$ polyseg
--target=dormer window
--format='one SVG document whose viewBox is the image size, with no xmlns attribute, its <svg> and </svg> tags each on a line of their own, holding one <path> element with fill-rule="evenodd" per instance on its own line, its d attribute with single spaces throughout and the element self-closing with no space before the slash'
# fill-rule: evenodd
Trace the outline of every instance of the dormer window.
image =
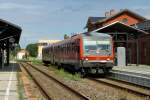
<svg viewBox="0 0 150 100">
<path fill-rule="evenodd" d="M 122 21 L 125 25 L 126 24 L 128 23 L 128 19 L 127 18 L 123 18 Z"/>
</svg>

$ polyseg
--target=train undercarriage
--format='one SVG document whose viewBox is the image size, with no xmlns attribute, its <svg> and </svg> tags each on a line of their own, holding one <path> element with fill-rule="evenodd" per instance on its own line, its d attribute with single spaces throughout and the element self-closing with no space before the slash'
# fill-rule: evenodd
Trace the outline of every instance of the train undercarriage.
<svg viewBox="0 0 150 100">
<path fill-rule="evenodd" d="M 57 66 L 58 69 L 64 68 L 62 69 L 68 69 L 72 72 L 74 73 L 78 73 L 82 76 L 80 77 L 83 77 L 87 74 L 108 74 L 111 69 L 112 69 L 113 65 L 113 63 L 108 62 L 110 63 L 97 63 L 91 62 L 93 63 L 87 63 L 73 64 L 61 63 L 57 63 L 59 62 L 52 63 L 49 61 L 43 61 L 44 64 L 51 64 Z"/>
</svg>

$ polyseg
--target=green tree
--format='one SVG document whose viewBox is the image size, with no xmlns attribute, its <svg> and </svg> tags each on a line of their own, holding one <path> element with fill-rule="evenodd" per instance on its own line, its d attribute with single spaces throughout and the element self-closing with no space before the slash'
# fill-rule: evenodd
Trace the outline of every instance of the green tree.
<svg viewBox="0 0 150 100">
<path fill-rule="evenodd" d="M 30 53 L 28 54 L 32 57 L 37 57 L 38 51 L 38 46 L 35 42 L 35 44 L 28 44 L 26 48 L 26 50 Z"/>
</svg>

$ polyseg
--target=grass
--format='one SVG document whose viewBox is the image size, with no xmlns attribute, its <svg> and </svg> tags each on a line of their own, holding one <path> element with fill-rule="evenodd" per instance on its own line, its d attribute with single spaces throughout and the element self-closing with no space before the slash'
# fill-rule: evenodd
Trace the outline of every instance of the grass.
<svg viewBox="0 0 150 100">
<path fill-rule="evenodd" d="M 59 69 L 56 69 L 58 67 L 50 65 L 49 67 L 55 68 L 54 72 L 55 70 L 55 73 L 59 75 L 60 76 L 64 77 L 64 79 L 73 80 L 77 81 L 80 80 L 80 75 L 76 73 L 74 74 L 70 74 L 72 73 L 67 72 L 63 69 L 57 70 Z M 43 61 L 33 57 L 29 57 L 29 62 L 30 60 L 32 64 L 38 65 L 42 65 L 43 63 L 41 62 Z"/>
<path fill-rule="evenodd" d="M 37 65 L 42 64 L 42 61 L 37 59 L 36 59 L 32 60 L 31 59 L 32 64 L 39 64 Z"/>
<path fill-rule="evenodd" d="M 38 59 L 34 57 L 29 57 L 28 60 L 31 61 L 32 64 L 39 64 L 37 65 L 42 64 L 42 60 Z"/>
<path fill-rule="evenodd" d="M 18 84 L 18 88 L 17 88 L 19 96 L 19 100 L 24 100 L 24 94 L 23 96 L 24 93 L 23 84 L 21 80 L 20 81 L 20 77 L 19 72 L 17 72 L 17 76 Z"/>
<path fill-rule="evenodd" d="M 39 64 L 37 65 L 42 64 L 42 60 L 40 60 L 34 57 L 28 57 L 28 59 L 17 60 L 18 62 L 25 61 L 29 61 L 33 64 Z"/>
<path fill-rule="evenodd" d="M 65 79 L 69 80 L 73 80 L 77 81 L 81 80 L 80 75 L 76 73 L 74 74 L 70 74 L 72 73 L 67 72 L 63 69 L 59 69 L 61 70 L 56 70 L 56 74 L 63 77 Z"/>
</svg>

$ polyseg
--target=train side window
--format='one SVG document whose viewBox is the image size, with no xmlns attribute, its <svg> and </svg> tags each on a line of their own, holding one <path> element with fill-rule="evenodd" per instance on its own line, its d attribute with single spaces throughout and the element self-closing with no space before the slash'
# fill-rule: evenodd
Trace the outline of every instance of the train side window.
<svg viewBox="0 0 150 100">
<path fill-rule="evenodd" d="M 66 55 L 67 53 L 67 43 L 66 45 Z"/>
<path fill-rule="evenodd" d="M 67 45 L 65 45 L 65 54 L 67 54 Z"/>
<path fill-rule="evenodd" d="M 78 45 L 77 48 L 77 53 L 80 53 L 80 50 Z"/>
<path fill-rule="evenodd" d="M 67 50 L 69 55 L 70 45 L 69 43 L 68 45 L 68 49 Z"/>
</svg>

